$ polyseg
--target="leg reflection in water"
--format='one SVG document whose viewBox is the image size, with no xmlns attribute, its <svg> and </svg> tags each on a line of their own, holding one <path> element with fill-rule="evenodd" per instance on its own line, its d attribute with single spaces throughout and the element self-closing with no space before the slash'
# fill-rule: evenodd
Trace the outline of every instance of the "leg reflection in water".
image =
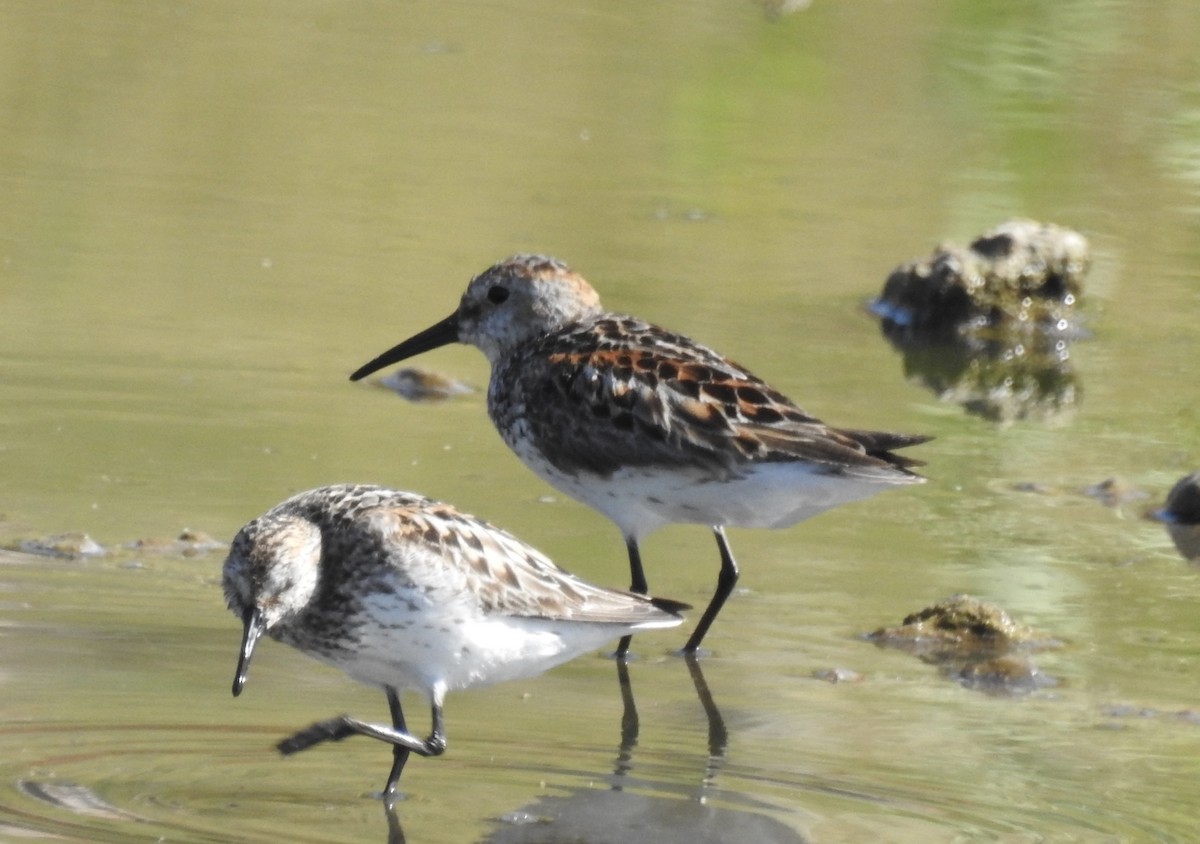
<svg viewBox="0 0 1200 844">
<path fill-rule="evenodd" d="M 698 657 L 689 654 L 684 657 L 698 698 L 707 719 L 708 735 L 708 756 L 703 783 L 708 786 L 712 783 L 724 757 L 728 742 L 728 733 L 721 713 L 715 702 L 704 675 Z M 637 745 L 640 725 L 627 660 L 618 656 L 616 660 L 619 686 L 623 705 L 621 724 L 621 738 L 614 773 L 613 790 L 622 790 L 621 778 L 633 770 L 633 748 Z"/>
<path fill-rule="evenodd" d="M 406 844 L 406 839 L 395 808 L 396 801 L 384 799 L 383 802 L 388 829 L 387 844 Z"/>
<path fill-rule="evenodd" d="M 592 816 L 592 807 L 602 794 L 623 791 L 628 786 L 648 786 L 634 778 L 633 752 L 639 741 L 640 721 L 632 686 L 629 661 L 618 657 L 615 661 L 622 705 L 619 746 L 608 793 L 585 788 L 580 791 L 582 808 L 553 797 L 558 824 L 569 826 L 572 813 L 567 806 L 580 810 L 576 813 L 583 828 L 599 832 L 601 826 L 589 827 L 588 821 Z M 699 660 L 687 655 L 685 662 L 698 699 L 707 720 L 707 755 L 699 793 L 713 786 L 723 763 L 728 743 L 728 735 L 725 723 L 705 678 Z M 389 844 L 405 844 L 406 840 L 393 800 L 384 800 Z M 527 832 L 539 841 L 549 839 L 537 838 L 534 834 L 546 827 L 538 825 L 534 827 L 504 826 L 489 841 L 526 840 L 520 837 Z M 634 796 L 632 791 L 626 800 L 622 799 L 619 806 L 642 807 L 645 801 L 655 804 L 662 801 L 643 795 Z M 608 818 L 608 823 L 619 823 L 620 819 L 610 814 L 617 808 L 604 802 L 601 814 Z M 548 814 L 536 806 L 519 814 Z M 679 809 L 680 801 L 670 800 L 665 803 Z"/>
<path fill-rule="evenodd" d="M 710 784 L 715 776 L 724 757 L 728 741 L 728 735 L 724 721 L 704 677 L 699 661 L 695 655 L 688 655 L 686 660 L 697 695 L 707 717 L 708 727 L 709 758 L 705 780 L 705 784 Z"/>
</svg>

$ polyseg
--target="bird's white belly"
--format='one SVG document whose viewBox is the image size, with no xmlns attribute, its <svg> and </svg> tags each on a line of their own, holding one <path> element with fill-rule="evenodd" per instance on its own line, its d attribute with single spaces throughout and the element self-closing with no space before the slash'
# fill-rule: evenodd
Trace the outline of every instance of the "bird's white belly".
<svg viewBox="0 0 1200 844">
<path fill-rule="evenodd" d="M 427 693 L 437 685 L 447 691 L 536 676 L 585 652 L 602 647 L 626 632 L 618 626 L 514 617 L 496 614 L 469 618 L 443 618 L 433 622 L 418 622 L 404 628 L 376 624 L 365 627 L 351 657 L 333 662 L 353 678 L 370 685 L 418 689 Z"/>
<path fill-rule="evenodd" d="M 545 479 L 566 494 L 599 510 L 620 526 L 625 535 L 642 536 L 666 524 L 679 523 L 765 528 L 784 528 L 839 505 L 867 498 L 892 486 L 918 482 L 922 479 L 896 471 L 865 472 L 854 475 L 814 471 L 811 464 L 796 462 L 774 462 L 749 465 L 738 478 L 716 479 L 706 472 L 682 470 L 657 470 L 652 467 L 633 467 L 617 471 L 608 477 L 586 474 L 572 475 L 545 464 L 537 468 Z"/>
</svg>

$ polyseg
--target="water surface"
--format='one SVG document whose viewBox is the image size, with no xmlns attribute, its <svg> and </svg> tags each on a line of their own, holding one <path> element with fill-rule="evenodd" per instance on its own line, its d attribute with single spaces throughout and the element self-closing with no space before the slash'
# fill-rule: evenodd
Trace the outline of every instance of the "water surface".
<svg viewBox="0 0 1200 844">
<path fill-rule="evenodd" d="M 629 575 L 616 529 L 538 482 L 499 442 L 479 394 L 418 406 L 345 378 L 358 364 L 451 311 L 469 276 L 516 250 L 553 252 L 590 277 L 610 307 L 646 316 L 723 349 L 830 423 L 935 434 L 921 450 L 930 480 L 780 532 L 730 531 L 745 577 L 710 636 L 704 676 L 726 733 L 719 742 L 671 632 L 641 637 L 631 679 L 641 721 L 635 745 L 625 737 L 614 663 L 586 657 L 536 680 L 458 694 L 448 702 L 449 753 L 410 764 L 396 821 L 409 842 L 627 840 L 1121 842 L 1193 841 L 1199 768 L 1197 575 L 1142 513 L 1200 461 L 1196 385 L 1200 207 L 1200 8 L 1189 2 L 826 3 L 780 14 L 755 3 L 423 3 L 14 3 L 0 7 L 0 302 L 1 544 L 81 530 L 112 550 L 101 558 L 5 557 L 0 564 L 0 836 L 99 841 L 386 840 L 390 823 L 370 794 L 387 775 L 387 749 L 353 740 L 283 761 L 271 745 L 296 728 L 342 711 L 385 719 L 384 697 L 271 642 L 260 653 L 245 695 L 229 696 L 240 629 L 219 595 L 220 554 L 131 551 L 125 543 L 198 529 L 226 542 L 244 522 L 297 490 L 335 481 L 382 482 L 450 500 L 513 531 L 592 581 L 621 586 Z M 998 425 L 912 380 L 863 307 L 895 265 L 1019 215 L 1079 229 L 1095 250 L 1082 306 L 1092 338 L 1069 349 L 1079 396 L 1059 411 Z M 1065 643 L 1036 662 L 1058 685 L 1014 700 L 965 689 L 914 657 L 865 644 L 859 635 L 960 590 L 988 598 Z M 653 535 L 643 548 L 653 590 L 695 604 L 708 599 L 718 562 L 707 530 L 678 527 Z M 477 351 L 456 347 L 418 362 L 482 388 L 487 366 Z M 1110 507 L 1080 491 L 1113 476 L 1146 495 Z M 860 681 L 829 684 L 813 674 L 848 668 Z M 412 700 L 410 723 L 423 730 L 425 705 Z"/>
</svg>

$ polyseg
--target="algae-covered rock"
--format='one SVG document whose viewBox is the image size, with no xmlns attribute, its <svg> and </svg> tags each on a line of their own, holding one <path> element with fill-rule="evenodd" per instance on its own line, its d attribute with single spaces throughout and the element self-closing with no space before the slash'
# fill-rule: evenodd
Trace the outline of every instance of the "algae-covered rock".
<svg viewBox="0 0 1200 844">
<path fill-rule="evenodd" d="M 912 652 L 924 661 L 937 666 L 942 674 L 970 688 L 994 694 L 1021 694 L 1054 685 L 1057 681 L 1041 672 L 1028 656 L 1031 651 L 1059 645 L 1057 640 L 1028 626 L 1017 622 L 1001 607 L 961 593 L 907 616 L 899 626 L 878 629 L 864 637 L 880 646 L 898 648 Z"/>
<path fill-rule="evenodd" d="M 900 626 L 888 628 L 880 628 L 868 636 L 873 640 L 895 645 L 909 644 L 952 647 L 956 649 L 997 651 L 1008 650 L 1016 646 L 1049 642 L 1050 638 L 1025 625 L 1017 623 L 1000 607 L 969 595 L 958 594 L 905 617 Z"/>
</svg>

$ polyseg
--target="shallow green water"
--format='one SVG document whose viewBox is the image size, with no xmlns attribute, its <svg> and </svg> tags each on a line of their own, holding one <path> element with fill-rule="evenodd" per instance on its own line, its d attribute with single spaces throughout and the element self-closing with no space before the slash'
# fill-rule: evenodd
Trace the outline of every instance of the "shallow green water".
<svg viewBox="0 0 1200 844">
<path fill-rule="evenodd" d="M 1180 559 L 1160 527 L 1139 517 L 1200 460 L 1196 390 L 1200 253 L 1200 8 L 1189 2 L 828 3 L 776 17 L 754 3 L 604 2 L 574 4 L 15 2 L 0 5 L 0 361 L 0 544 L 80 530 L 114 550 L 101 559 L 0 559 L 0 840 L 351 841 L 387 839 L 388 819 L 368 794 L 387 774 L 387 749 L 354 740 L 283 761 L 270 748 L 288 731 L 341 711 L 385 719 L 384 696 L 268 642 L 244 696 L 229 697 L 240 629 L 219 595 L 220 554 L 137 553 L 123 544 L 197 528 L 225 541 L 247 520 L 297 490 L 340 480 L 382 482 L 446 499 L 508 528 L 591 580 L 621 586 L 629 575 L 615 528 L 539 483 L 499 442 L 478 395 L 420 406 L 345 379 L 358 364 L 452 310 L 468 276 L 516 250 L 557 253 L 594 281 L 609 307 L 640 314 L 716 345 L 834 424 L 930 433 L 928 484 L 852 505 L 785 532 L 730 531 L 744 580 L 711 634 L 703 673 L 726 730 L 718 743 L 672 633 L 641 637 L 631 679 L 642 727 L 635 747 L 624 746 L 614 663 L 587 657 L 536 680 L 465 693 L 449 700 L 447 756 L 411 762 L 397 820 L 409 842 L 672 840 L 1106 842 L 1194 841 L 1198 819 L 1193 783 L 1200 773 L 1198 572 Z M 861 308 L 895 265 L 1019 215 L 1078 228 L 1095 250 L 1083 305 L 1092 338 L 1070 348 L 1079 399 L 1061 412 L 999 426 L 905 378 L 904 363 Z M 989 598 L 1065 643 L 1035 660 L 1059 685 L 1015 700 L 964 689 L 914 657 L 864 644 L 859 635 L 959 590 Z M 707 530 L 671 527 L 644 545 L 653 590 L 699 604 L 710 592 L 718 564 Z M 418 363 L 482 387 L 487 365 L 473 349 L 430 353 Z M 1079 491 L 1114 475 L 1147 495 L 1110 508 Z M 830 685 L 813 674 L 849 668 L 862 680 Z"/>
</svg>

